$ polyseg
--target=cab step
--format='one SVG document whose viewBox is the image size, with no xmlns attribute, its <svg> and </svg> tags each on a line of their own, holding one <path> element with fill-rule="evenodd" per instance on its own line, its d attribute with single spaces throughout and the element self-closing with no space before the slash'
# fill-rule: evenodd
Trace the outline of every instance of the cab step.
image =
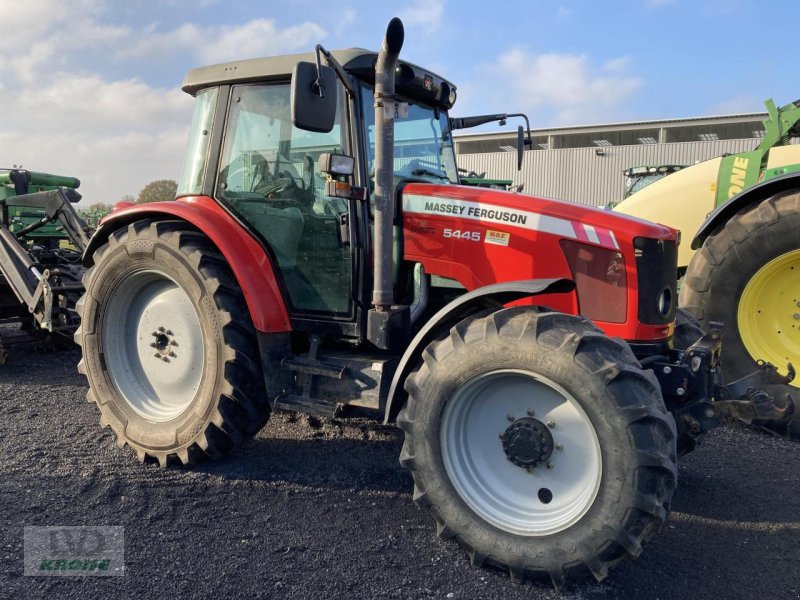
<svg viewBox="0 0 800 600">
<path fill-rule="evenodd" d="M 330 418 L 336 417 L 339 413 L 341 409 L 340 405 L 335 403 L 306 396 L 301 396 L 290 394 L 283 394 L 276 399 L 273 406 L 273 410 L 279 410 L 309 414 Z"/>
</svg>

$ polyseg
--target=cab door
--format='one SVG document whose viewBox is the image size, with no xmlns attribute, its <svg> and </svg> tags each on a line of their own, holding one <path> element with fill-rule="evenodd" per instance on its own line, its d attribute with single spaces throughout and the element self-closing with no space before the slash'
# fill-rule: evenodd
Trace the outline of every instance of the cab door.
<svg viewBox="0 0 800 600">
<path fill-rule="evenodd" d="M 324 152 L 349 153 L 350 145 L 344 105 L 339 100 L 334 128 L 328 134 L 302 130 L 293 126 L 290 111 L 290 86 L 288 82 L 267 83 L 232 87 L 215 196 L 236 215 L 270 250 L 281 279 L 288 308 L 292 317 L 319 320 L 353 321 L 354 317 L 354 258 L 347 225 L 353 210 L 351 201 L 325 196 L 325 177 L 317 171 L 317 158 Z"/>
</svg>

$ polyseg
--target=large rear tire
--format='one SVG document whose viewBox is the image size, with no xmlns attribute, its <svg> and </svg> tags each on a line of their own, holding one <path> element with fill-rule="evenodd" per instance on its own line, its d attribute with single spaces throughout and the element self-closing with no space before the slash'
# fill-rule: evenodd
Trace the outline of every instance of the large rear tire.
<svg viewBox="0 0 800 600">
<path fill-rule="evenodd" d="M 412 472 L 415 484 L 414 501 L 433 515 L 441 538 L 454 539 L 469 552 L 474 565 L 490 564 L 508 571 L 514 580 L 549 579 L 555 585 L 589 576 L 602 580 L 610 568 L 626 557 L 638 557 L 643 543 L 660 527 L 666 517 L 677 478 L 674 419 L 666 411 L 655 376 L 642 370 L 626 344 L 609 338 L 583 318 L 526 307 L 515 307 L 462 321 L 445 336 L 426 347 L 421 364 L 406 380 L 408 399 L 397 420 L 406 437 L 400 462 Z"/>
<path fill-rule="evenodd" d="M 784 374 L 788 362 L 800 368 L 800 192 L 795 191 L 772 197 L 734 216 L 719 232 L 708 238 L 690 262 L 680 295 L 680 304 L 706 327 L 710 321 L 721 321 L 726 325 L 722 357 L 722 367 L 726 381 L 733 381 L 758 369 L 757 359 L 771 362 Z M 800 440 L 800 417 L 796 415 L 788 420 L 758 423 L 790 437 Z M 769 393 L 782 397 L 789 393 L 796 401 L 800 401 L 800 378 L 789 385 L 768 387 Z"/>
<path fill-rule="evenodd" d="M 82 323 L 74 338 L 84 351 L 79 371 L 87 376 L 90 388 L 87 398 L 99 406 L 102 424 L 112 428 L 120 446 L 131 445 L 141 462 L 149 455 L 165 467 L 172 457 L 187 465 L 205 457 L 217 458 L 255 434 L 268 419 L 270 412 L 259 362 L 256 336 L 241 290 L 223 258 L 204 235 L 183 222 L 143 220 L 115 232 L 94 255 L 95 265 L 84 274 L 86 293 L 77 304 Z"/>
</svg>

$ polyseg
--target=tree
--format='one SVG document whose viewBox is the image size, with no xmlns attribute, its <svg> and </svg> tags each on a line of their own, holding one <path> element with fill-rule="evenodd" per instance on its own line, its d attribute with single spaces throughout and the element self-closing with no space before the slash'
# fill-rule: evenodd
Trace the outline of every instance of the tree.
<svg viewBox="0 0 800 600">
<path fill-rule="evenodd" d="M 79 214 L 91 228 L 96 229 L 100 220 L 109 214 L 112 210 L 112 206 L 104 203 L 95 203 L 86 208 L 82 208 L 78 209 Z"/>
<path fill-rule="evenodd" d="M 165 201 L 170 201 L 175 199 L 177 188 L 177 182 L 173 180 L 165 180 L 153 181 L 147 184 L 141 191 L 136 203 L 145 203 Z"/>
</svg>

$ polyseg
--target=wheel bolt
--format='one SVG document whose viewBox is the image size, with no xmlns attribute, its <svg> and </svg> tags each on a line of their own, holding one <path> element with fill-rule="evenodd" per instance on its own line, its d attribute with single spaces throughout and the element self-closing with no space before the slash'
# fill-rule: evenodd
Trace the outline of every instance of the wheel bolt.
<svg viewBox="0 0 800 600">
<path fill-rule="evenodd" d="M 557 451 L 561 451 L 563 450 L 563 446 L 561 443 L 557 443 L 556 445 L 555 443 L 555 448 Z"/>
<path fill-rule="evenodd" d="M 531 417 L 533 417 L 535 414 L 535 410 L 531 408 L 530 407 L 527 411 L 527 415 Z"/>
<path fill-rule="evenodd" d="M 548 461 L 546 464 L 547 469 L 551 469 L 554 467 L 554 463 L 552 461 Z"/>
<path fill-rule="evenodd" d="M 680 387 L 679 386 L 676 390 L 676 392 L 677 396 L 681 396 L 685 395 L 686 391 L 684 388 Z"/>
<path fill-rule="evenodd" d="M 158 330 L 159 333 L 165 333 L 165 331 L 166 331 L 164 327 L 162 326 L 163 327 L 159 327 Z"/>
<path fill-rule="evenodd" d="M 172 331 L 170 330 L 166 330 L 165 333 L 166 335 L 170 336 L 174 335 Z"/>
<path fill-rule="evenodd" d="M 796 320 L 800 320 L 800 313 L 795 313 L 793 316 L 794 319 Z"/>
<path fill-rule="evenodd" d="M 667 366 L 666 365 L 663 369 L 663 373 L 666 374 L 670 374 L 672 371 L 671 367 Z"/>
<path fill-rule="evenodd" d="M 156 348 L 159 346 L 155 343 L 151 343 L 150 346 L 152 348 Z"/>
<path fill-rule="evenodd" d="M 509 421 L 513 422 L 515 419 L 514 415 L 512 413 L 508 413 L 506 417 L 508 421 Z"/>
<path fill-rule="evenodd" d="M 555 428 L 555 422 L 551 420 L 546 423 L 547 427 L 551 429 Z"/>
</svg>

